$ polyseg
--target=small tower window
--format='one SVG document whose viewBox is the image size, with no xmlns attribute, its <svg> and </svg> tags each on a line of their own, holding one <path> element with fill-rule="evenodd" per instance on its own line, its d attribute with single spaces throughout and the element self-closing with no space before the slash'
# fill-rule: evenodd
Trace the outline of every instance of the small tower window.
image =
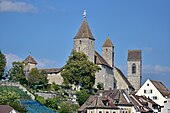
<svg viewBox="0 0 170 113">
<path fill-rule="evenodd" d="M 133 63 L 132 66 L 132 73 L 135 74 L 136 72 L 136 64 Z"/>
<path fill-rule="evenodd" d="M 80 44 L 83 42 L 80 40 L 79 43 Z"/>
<path fill-rule="evenodd" d="M 106 52 L 108 52 L 108 49 L 106 47 Z"/>
<path fill-rule="evenodd" d="M 96 65 L 97 61 L 97 56 L 94 56 L 94 62 Z"/>
<path fill-rule="evenodd" d="M 80 47 L 78 47 L 78 52 L 80 52 Z"/>
</svg>

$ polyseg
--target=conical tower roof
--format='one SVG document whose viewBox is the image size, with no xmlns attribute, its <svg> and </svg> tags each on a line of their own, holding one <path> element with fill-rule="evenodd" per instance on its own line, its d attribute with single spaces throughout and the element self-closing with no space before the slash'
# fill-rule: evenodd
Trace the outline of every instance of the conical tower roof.
<svg viewBox="0 0 170 113">
<path fill-rule="evenodd" d="M 113 47 L 113 45 L 109 37 L 108 37 L 103 45 L 103 47 Z"/>
<path fill-rule="evenodd" d="M 22 62 L 27 63 L 37 64 L 37 63 L 32 56 L 29 55 L 29 56 Z"/>
<path fill-rule="evenodd" d="M 88 38 L 94 40 L 95 40 L 90 29 L 86 19 L 85 17 L 82 23 L 80 28 L 79 29 L 79 30 L 74 39 L 83 38 Z"/>
</svg>

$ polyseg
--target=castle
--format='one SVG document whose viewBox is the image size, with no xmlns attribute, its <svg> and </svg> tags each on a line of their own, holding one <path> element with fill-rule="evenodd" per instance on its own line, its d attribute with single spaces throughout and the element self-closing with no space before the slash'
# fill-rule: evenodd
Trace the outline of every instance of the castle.
<svg viewBox="0 0 170 113">
<path fill-rule="evenodd" d="M 96 73 L 96 76 L 94 88 L 95 86 L 96 88 L 98 83 L 102 83 L 104 87 L 105 90 L 112 89 L 125 89 L 129 91 L 136 91 L 140 88 L 141 84 L 142 74 L 142 54 L 141 50 L 129 50 L 128 53 L 128 78 L 125 77 L 121 70 L 114 65 L 114 46 L 109 37 L 107 38 L 102 47 L 102 55 L 100 55 L 97 51 L 96 52 L 94 47 L 95 43 L 95 38 L 94 38 L 87 21 L 86 17 L 85 17 L 79 29 L 79 30 L 74 38 L 74 49 L 78 52 L 83 52 L 87 55 L 89 60 L 94 63 L 98 65 L 101 69 L 100 71 Z M 48 74 L 49 84 L 51 84 L 54 82 L 60 85 L 62 84 L 63 80 L 61 76 L 61 72 L 62 68 L 53 68 L 51 69 L 39 69 L 46 71 Z M 36 67 L 37 62 L 30 56 L 28 56 L 24 61 L 25 67 L 24 69 L 27 74 L 31 69 Z"/>
</svg>

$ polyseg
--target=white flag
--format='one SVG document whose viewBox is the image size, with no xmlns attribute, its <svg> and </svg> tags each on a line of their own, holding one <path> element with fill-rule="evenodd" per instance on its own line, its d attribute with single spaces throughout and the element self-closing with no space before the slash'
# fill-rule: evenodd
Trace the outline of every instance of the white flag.
<svg viewBox="0 0 170 113">
<path fill-rule="evenodd" d="M 84 18 L 86 18 L 86 10 L 84 10 L 83 15 Z"/>
</svg>

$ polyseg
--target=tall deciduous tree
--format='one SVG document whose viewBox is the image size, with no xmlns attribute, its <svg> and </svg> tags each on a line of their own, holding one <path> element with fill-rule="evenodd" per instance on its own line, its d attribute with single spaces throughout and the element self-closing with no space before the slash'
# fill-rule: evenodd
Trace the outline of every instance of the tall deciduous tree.
<svg viewBox="0 0 170 113">
<path fill-rule="evenodd" d="M 68 60 L 66 65 L 64 67 L 63 71 L 61 73 L 62 78 L 63 76 L 64 82 L 64 83 L 68 85 L 70 84 L 73 85 L 71 84 L 78 85 L 82 85 L 80 86 L 86 89 L 92 89 L 93 86 L 95 82 L 95 73 L 100 70 L 100 67 L 99 67 L 95 64 L 94 63 L 89 61 L 87 56 L 83 53 L 78 52 L 74 51 L 72 51 L 71 55 Z"/>
<path fill-rule="evenodd" d="M 29 73 L 28 78 L 28 82 L 31 83 L 29 84 L 33 86 L 36 85 L 41 85 L 46 86 L 48 82 L 47 76 L 46 72 L 42 71 L 40 71 L 36 68 L 35 68 L 31 69 L 31 71 Z"/>
<path fill-rule="evenodd" d="M 4 74 L 6 64 L 6 60 L 5 56 L 1 51 L 0 49 L 0 80 L 1 80 Z"/>
<path fill-rule="evenodd" d="M 13 62 L 12 65 L 12 67 L 9 72 L 10 78 L 11 81 L 20 82 L 22 84 L 26 84 L 27 82 L 26 77 L 24 73 L 24 66 L 22 62 Z"/>
</svg>

